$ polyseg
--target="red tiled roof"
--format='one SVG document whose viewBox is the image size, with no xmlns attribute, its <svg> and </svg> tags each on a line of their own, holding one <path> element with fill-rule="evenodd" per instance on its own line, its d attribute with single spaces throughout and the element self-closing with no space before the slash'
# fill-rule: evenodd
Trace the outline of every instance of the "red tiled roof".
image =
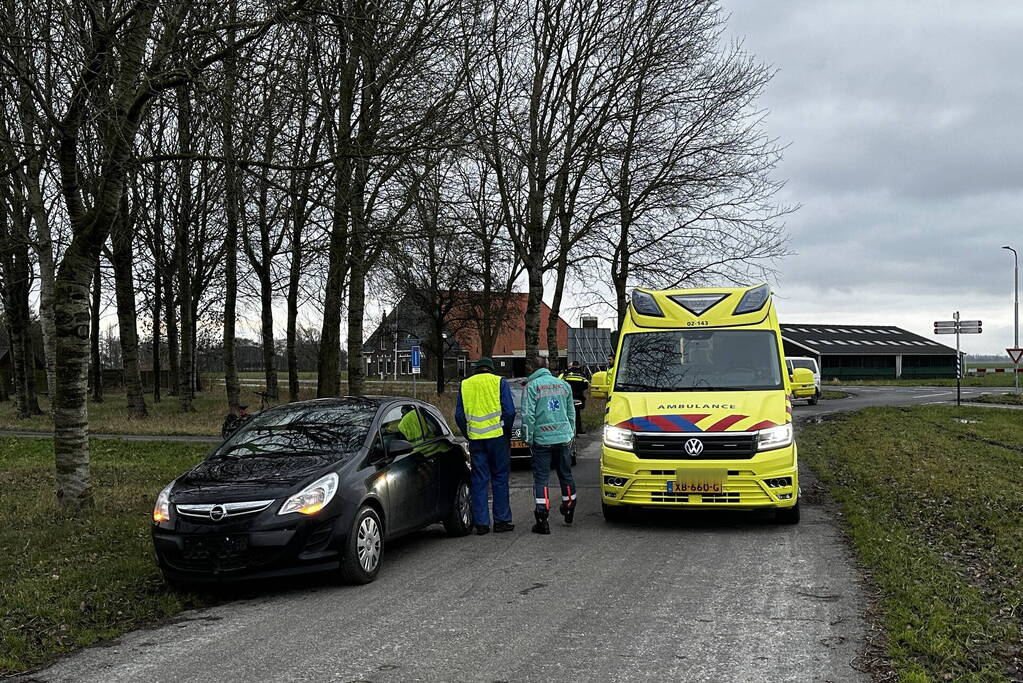
<svg viewBox="0 0 1023 683">
<path fill-rule="evenodd" d="M 508 303 L 507 320 L 498 336 L 491 355 L 500 356 L 523 355 L 525 350 L 525 313 L 529 295 L 525 293 L 513 293 Z M 459 326 L 453 333 L 462 347 L 468 351 L 470 360 L 475 360 L 481 358 L 481 346 L 478 332 L 472 324 Z M 547 348 L 547 333 L 550 308 L 546 303 L 541 302 L 539 345 L 542 350 Z M 567 351 L 569 324 L 559 316 L 557 324 L 557 336 L 559 351 Z M 454 316 L 464 319 L 467 317 L 460 312 Z"/>
</svg>

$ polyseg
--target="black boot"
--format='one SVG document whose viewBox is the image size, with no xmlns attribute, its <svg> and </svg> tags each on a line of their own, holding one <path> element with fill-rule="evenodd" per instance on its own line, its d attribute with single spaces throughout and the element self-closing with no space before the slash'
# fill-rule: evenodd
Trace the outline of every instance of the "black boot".
<svg viewBox="0 0 1023 683">
<path fill-rule="evenodd" d="M 575 501 L 571 501 L 567 502 L 563 502 L 560 507 L 559 510 L 563 516 L 566 524 L 571 525 L 574 519 L 575 506 Z"/>
<path fill-rule="evenodd" d="M 536 509 L 535 514 L 536 521 L 531 530 L 534 533 L 545 535 L 549 535 L 551 532 L 549 522 L 549 514 L 547 510 L 540 511 Z"/>
</svg>

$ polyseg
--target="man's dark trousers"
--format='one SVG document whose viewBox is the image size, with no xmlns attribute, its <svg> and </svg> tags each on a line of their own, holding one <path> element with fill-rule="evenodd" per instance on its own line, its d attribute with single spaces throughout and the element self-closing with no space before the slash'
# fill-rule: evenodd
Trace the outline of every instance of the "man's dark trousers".
<svg viewBox="0 0 1023 683">
<path fill-rule="evenodd" d="M 510 449 L 508 439 L 503 436 L 487 439 L 469 440 L 472 469 L 471 478 L 471 492 L 474 524 L 480 526 L 490 526 L 490 513 L 488 503 L 488 484 L 492 485 L 494 522 L 510 522 L 512 518 L 509 496 Z"/>
</svg>

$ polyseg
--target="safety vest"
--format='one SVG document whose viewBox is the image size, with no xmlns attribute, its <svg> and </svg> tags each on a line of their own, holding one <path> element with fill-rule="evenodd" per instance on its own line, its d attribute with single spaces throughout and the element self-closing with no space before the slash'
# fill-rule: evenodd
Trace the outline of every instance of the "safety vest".
<svg viewBox="0 0 1023 683">
<path fill-rule="evenodd" d="M 485 372 L 471 376 L 461 382 L 461 393 L 466 420 L 469 440 L 477 440 L 495 438 L 503 435 L 503 427 L 501 419 L 501 376 Z"/>
</svg>

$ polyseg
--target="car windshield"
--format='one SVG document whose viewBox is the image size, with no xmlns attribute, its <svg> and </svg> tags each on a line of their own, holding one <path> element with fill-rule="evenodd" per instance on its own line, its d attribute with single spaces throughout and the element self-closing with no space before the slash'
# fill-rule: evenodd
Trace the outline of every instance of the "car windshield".
<svg viewBox="0 0 1023 683">
<path fill-rule="evenodd" d="M 336 455 L 337 460 L 343 460 L 363 446 L 366 441 L 371 423 L 376 413 L 376 405 L 362 401 L 342 404 L 291 406 L 271 410 L 256 416 L 234 434 L 212 454 L 212 458 L 239 458 L 307 455 L 311 453 Z"/>
<path fill-rule="evenodd" d="M 789 361 L 793 368 L 801 368 L 808 369 L 812 371 L 816 372 L 816 364 L 811 360 L 800 360 L 791 360 Z"/>
<path fill-rule="evenodd" d="M 620 366 L 616 379 L 615 390 L 631 392 L 742 390 L 771 390 L 783 388 L 776 334 L 769 330 L 675 330 L 626 334 L 623 341 Z"/>
</svg>

